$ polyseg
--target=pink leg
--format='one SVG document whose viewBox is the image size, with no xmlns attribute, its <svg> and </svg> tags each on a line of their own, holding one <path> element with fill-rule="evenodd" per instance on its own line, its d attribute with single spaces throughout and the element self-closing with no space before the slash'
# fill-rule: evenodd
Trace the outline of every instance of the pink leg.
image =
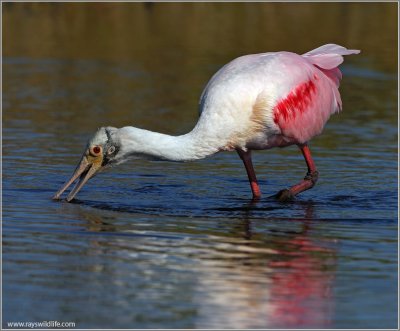
<svg viewBox="0 0 400 331">
<path fill-rule="evenodd" d="M 300 193 L 313 187 L 316 183 L 318 179 L 319 174 L 312 158 L 310 150 L 307 144 L 298 145 L 302 153 L 308 167 L 308 171 L 306 175 L 303 180 L 299 183 L 293 186 L 289 189 L 285 189 L 278 192 L 276 196 L 280 201 L 284 201 L 291 200 L 295 196 Z"/>
<path fill-rule="evenodd" d="M 249 181 L 253 195 L 253 199 L 259 199 L 261 196 L 261 192 L 259 187 L 254 169 L 252 164 L 251 153 L 250 151 L 245 151 L 238 149 L 237 150 L 237 151 L 239 155 L 243 162 L 246 169 Z"/>
</svg>

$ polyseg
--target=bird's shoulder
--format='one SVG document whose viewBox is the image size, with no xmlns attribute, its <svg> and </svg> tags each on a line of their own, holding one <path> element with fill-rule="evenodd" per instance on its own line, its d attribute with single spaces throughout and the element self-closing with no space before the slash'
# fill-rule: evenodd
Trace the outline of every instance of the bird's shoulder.
<svg viewBox="0 0 400 331">
<path fill-rule="evenodd" d="M 206 104 L 217 100 L 228 99 L 243 99 L 245 95 L 247 100 L 258 99 L 261 94 L 272 100 L 278 99 L 290 92 L 293 88 L 313 74 L 315 67 L 307 61 L 300 55 L 294 53 L 282 51 L 283 52 L 274 52 L 245 55 L 237 58 L 228 63 L 214 74 L 204 89 L 199 101 L 200 109 L 200 114 Z"/>
</svg>

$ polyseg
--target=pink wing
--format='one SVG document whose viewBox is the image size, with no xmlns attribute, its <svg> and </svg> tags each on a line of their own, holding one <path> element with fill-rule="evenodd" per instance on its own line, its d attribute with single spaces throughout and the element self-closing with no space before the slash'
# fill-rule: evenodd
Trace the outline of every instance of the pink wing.
<svg viewBox="0 0 400 331">
<path fill-rule="evenodd" d="M 298 82 L 296 86 L 292 86 L 291 91 L 278 101 L 274 108 L 274 121 L 280 128 L 283 135 L 289 139 L 302 144 L 320 133 L 331 114 L 341 109 L 341 98 L 338 89 L 342 75 L 338 67 L 343 61 L 343 55 L 356 54 L 361 51 L 355 50 L 349 50 L 341 46 L 333 44 L 327 44 L 302 55 L 301 58 L 307 62 L 301 65 L 301 61 L 297 64 L 306 70 L 306 63 L 313 65 L 305 72 L 302 81 Z"/>
</svg>

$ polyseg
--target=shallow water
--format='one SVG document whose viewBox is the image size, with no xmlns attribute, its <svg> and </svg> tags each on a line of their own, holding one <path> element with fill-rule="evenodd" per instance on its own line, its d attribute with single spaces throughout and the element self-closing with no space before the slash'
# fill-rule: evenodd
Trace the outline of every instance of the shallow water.
<svg viewBox="0 0 400 331">
<path fill-rule="evenodd" d="M 185 4 L 151 5 L 138 4 L 129 11 L 110 10 L 105 18 L 119 33 L 106 32 L 101 40 L 102 5 L 96 6 L 98 12 L 87 12 L 88 6 L 67 5 L 69 10 L 46 4 L 41 7 L 13 5 L 5 8 L 5 38 L 3 68 L 3 328 L 11 321 L 72 321 L 81 328 L 397 328 L 397 73 L 394 36 L 390 19 L 391 5 L 349 7 L 348 35 L 325 27 L 330 40 L 340 43 L 338 32 L 347 46 L 364 50 L 361 55 L 347 58 L 342 68 L 344 79 L 341 87 L 344 112 L 331 118 L 323 134 L 312 141 L 311 148 L 321 176 L 317 186 L 290 203 L 280 203 L 268 197 L 304 177 L 306 169 L 300 153 L 293 147 L 254 153 L 256 169 L 264 196 L 258 203 L 252 203 L 243 165 L 235 153 L 221 153 L 211 158 L 192 163 L 133 161 L 100 174 L 88 183 L 72 203 L 51 201 L 51 197 L 71 174 L 88 139 L 97 127 L 132 125 L 173 134 L 185 133 L 195 124 L 198 95 L 212 73 L 227 61 L 241 53 L 290 48 L 291 41 L 300 52 L 312 47 L 298 45 L 296 35 L 292 30 L 282 32 L 268 43 L 257 39 L 216 49 L 212 33 L 198 38 L 203 47 L 197 53 L 191 48 L 204 16 L 212 21 L 204 29 L 218 32 L 222 38 L 236 30 L 230 24 L 241 11 L 228 3 L 222 13 L 221 5 L 190 5 L 187 17 L 179 11 Z M 284 21 L 294 13 L 275 4 L 244 6 L 248 17 L 262 17 L 279 8 Z M 170 20 L 178 17 L 193 24 L 184 37 L 175 37 L 180 28 L 166 28 Z M 323 7 L 311 6 L 291 19 L 309 21 L 306 15 L 317 15 Z M 384 23 L 379 31 L 372 21 L 369 40 L 362 37 L 372 11 L 375 19 Z M 253 20 L 244 36 L 265 27 L 263 21 Z M 121 47 L 138 26 L 137 44 Z M 71 17 L 77 18 L 77 27 L 64 30 Z M 43 39 L 29 38 L 30 29 L 39 32 Z M 381 46 L 371 43 L 377 36 L 383 37 Z M 339 4 L 336 15 L 340 14 L 344 4 Z"/>
</svg>

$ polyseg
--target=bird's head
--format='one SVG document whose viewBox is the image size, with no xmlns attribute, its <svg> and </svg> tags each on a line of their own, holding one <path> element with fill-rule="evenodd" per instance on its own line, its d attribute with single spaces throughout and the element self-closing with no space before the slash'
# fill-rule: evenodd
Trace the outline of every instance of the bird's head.
<svg viewBox="0 0 400 331">
<path fill-rule="evenodd" d="M 70 179 L 66 182 L 54 196 L 53 199 L 59 199 L 62 193 L 74 182 L 78 179 L 77 183 L 67 197 L 67 201 L 71 201 L 87 181 L 100 171 L 114 164 L 120 163 L 121 158 L 120 153 L 120 142 L 118 136 L 118 129 L 111 127 L 101 127 L 89 141 L 79 163 Z"/>
</svg>

